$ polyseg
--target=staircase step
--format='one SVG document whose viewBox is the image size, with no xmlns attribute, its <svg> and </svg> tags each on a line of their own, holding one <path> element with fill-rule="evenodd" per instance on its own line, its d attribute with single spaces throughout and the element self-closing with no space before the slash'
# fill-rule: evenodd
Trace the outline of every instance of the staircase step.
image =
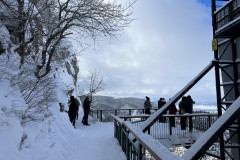
<svg viewBox="0 0 240 160">
<path fill-rule="evenodd" d="M 231 104 L 235 101 L 223 101 L 220 103 L 225 104 Z"/>
</svg>

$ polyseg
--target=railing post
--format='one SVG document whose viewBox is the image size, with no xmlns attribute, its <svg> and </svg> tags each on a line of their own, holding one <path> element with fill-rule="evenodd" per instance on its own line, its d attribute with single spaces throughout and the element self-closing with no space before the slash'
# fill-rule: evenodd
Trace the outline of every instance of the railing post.
<svg viewBox="0 0 240 160">
<path fill-rule="evenodd" d="M 115 119 L 114 121 L 114 137 L 117 138 L 117 133 L 116 135 L 117 131 L 117 128 L 116 123 L 117 123 Z"/>
<path fill-rule="evenodd" d="M 189 115 L 188 117 L 189 121 L 189 130 L 191 133 L 193 129 L 193 125 L 192 116 Z"/>
<path fill-rule="evenodd" d="M 138 153 L 138 160 L 142 160 L 142 146 L 139 142 Z"/>
<path fill-rule="evenodd" d="M 212 117 L 208 116 L 208 128 L 210 128 L 211 124 L 211 118 Z"/>
<path fill-rule="evenodd" d="M 115 110 L 115 116 L 117 116 L 117 110 Z"/>
<path fill-rule="evenodd" d="M 131 110 L 129 108 L 129 115 L 131 115 Z"/>
<path fill-rule="evenodd" d="M 100 112 L 100 120 L 102 123 L 102 109 Z"/>
<path fill-rule="evenodd" d="M 97 118 L 99 121 L 98 111 L 97 109 Z"/>
<path fill-rule="evenodd" d="M 171 136 L 172 134 L 172 128 L 171 124 L 170 117 L 168 117 L 169 121 L 169 132 Z"/>
<path fill-rule="evenodd" d="M 126 131 L 126 156 L 128 160 L 130 160 L 129 147 L 129 138 L 128 140 L 129 131 Z"/>
</svg>

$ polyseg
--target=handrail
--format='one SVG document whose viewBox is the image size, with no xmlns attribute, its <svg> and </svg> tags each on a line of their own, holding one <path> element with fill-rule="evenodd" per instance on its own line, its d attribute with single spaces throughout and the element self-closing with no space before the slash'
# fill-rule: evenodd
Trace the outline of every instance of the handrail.
<svg viewBox="0 0 240 160">
<path fill-rule="evenodd" d="M 119 142 L 128 146 L 130 142 L 131 143 L 134 143 L 134 142 L 130 141 L 133 139 L 128 135 L 130 134 L 135 137 L 138 142 L 139 143 L 135 142 L 135 146 L 136 146 L 138 151 L 138 155 L 137 153 L 138 158 L 136 158 L 141 160 L 142 158 L 141 153 L 142 155 L 142 147 L 146 149 L 156 160 L 176 160 L 181 159 L 179 157 L 175 155 L 171 152 L 157 140 L 155 139 L 151 136 L 147 134 L 143 133 L 141 129 L 135 126 L 129 122 L 125 122 L 121 119 L 118 117 L 111 114 L 110 114 L 113 118 L 115 122 L 116 123 L 121 124 L 120 127 L 120 129 L 121 133 L 115 134 L 115 137 L 118 138 Z M 129 150 L 125 151 L 127 158 L 128 159 L 130 159 L 132 153 L 131 152 L 131 147 L 127 147 L 128 149 Z M 127 133 L 127 138 L 124 138 L 124 133 Z M 115 123 L 115 127 L 117 126 Z M 138 143 L 138 147 L 137 145 Z"/>
<path fill-rule="evenodd" d="M 97 109 L 91 108 L 92 110 L 97 111 L 110 111 L 123 110 L 146 110 L 143 108 L 138 108 L 132 109 L 134 108 L 125 109 L 119 108 L 121 109 Z M 158 110 L 158 108 L 152 108 L 149 110 Z"/>
<path fill-rule="evenodd" d="M 216 60 L 213 60 L 191 81 L 180 91 L 172 98 L 161 108 L 157 111 L 150 117 L 145 121 L 141 127 L 143 131 L 144 132 L 146 132 L 163 114 L 165 112 L 168 110 L 169 110 L 170 106 L 174 104 L 186 93 L 204 76 L 205 75 L 214 67 Z"/>
<path fill-rule="evenodd" d="M 209 113 L 195 113 L 191 114 L 175 114 L 177 115 L 171 114 L 165 114 L 161 116 L 163 117 L 194 117 L 209 116 L 217 116 L 217 114 Z M 148 118 L 152 115 L 140 114 L 142 115 L 124 115 L 118 117 L 120 118 Z"/>
<path fill-rule="evenodd" d="M 124 121 L 123 124 L 137 140 L 156 160 L 178 160 L 178 159 L 180 160 L 180 158 L 172 153 L 170 150 L 163 145 L 157 140 L 155 139 L 151 136 L 145 133 L 143 133 L 141 129 L 135 126 L 129 122 L 128 121 Z"/>
<path fill-rule="evenodd" d="M 115 112 L 115 115 L 119 115 L 117 114 L 121 111 L 129 111 L 129 115 L 131 115 L 131 112 L 134 111 L 142 111 L 143 114 L 145 110 L 144 108 L 140 108 L 132 109 L 134 108 L 122 109 L 95 109 L 91 107 L 90 109 L 90 113 L 93 117 L 94 115 L 92 114 L 95 114 L 97 119 L 101 121 L 102 123 L 103 119 L 103 114 L 104 116 L 103 112 Z M 157 108 L 152 108 L 150 110 L 158 111 L 157 110 L 159 109 Z M 99 115 L 100 112 L 100 117 Z"/>
<path fill-rule="evenodd" d="M 226 110 L 224 114 L 220 116 L 216 122 L 196 141 L 185 153 L 182 157 L 185 160 L 193 159 L 197 159 L 202 156 L 213 143 L 214 142 L 218 139 L 220 134 L 221 136 L 225 130 L 240 116 L 240 97 L 238 97 L 230 107 Z"/>
</svg>

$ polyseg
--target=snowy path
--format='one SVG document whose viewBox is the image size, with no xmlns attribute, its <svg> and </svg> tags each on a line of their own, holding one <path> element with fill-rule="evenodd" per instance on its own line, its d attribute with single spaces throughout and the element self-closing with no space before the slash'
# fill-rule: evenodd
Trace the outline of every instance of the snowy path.
<svg viewBox="0 0 240 160">
<path fill-rule="evenodd" d="M 101 160 L 126 160 L 125 154 L 122 152 L 121 148 L 118 143 L 118 142 L 114 137 L 114 127 L 113 123 L 107 123 L 95 122 L 90 116 L 89 119 L 89 123 L 92 125 L 88 126 L 85 126 L 81 124 L 82 113 L 76 123 L 76 134 L 75 132 L 76 137 L 75 139 L 71 139 L 70 145 L 71 143 L 72 148 L 68 151 L 72 153 L 65 156 L 66 160 Z"/>
</svg>

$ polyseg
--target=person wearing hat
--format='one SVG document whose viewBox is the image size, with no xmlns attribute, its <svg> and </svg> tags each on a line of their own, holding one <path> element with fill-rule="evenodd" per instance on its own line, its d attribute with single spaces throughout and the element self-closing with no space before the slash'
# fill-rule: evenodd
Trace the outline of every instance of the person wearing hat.
<svg viewBox="0 0 240 160">
<path fill-rule="evenodd" d="M 150 111 L 150 110 L 152 107 L 150 100 L 150 98 L 146 96 L 146 101 L 144 103 L 145 114 L 151 114 Z"/>
</svg>

